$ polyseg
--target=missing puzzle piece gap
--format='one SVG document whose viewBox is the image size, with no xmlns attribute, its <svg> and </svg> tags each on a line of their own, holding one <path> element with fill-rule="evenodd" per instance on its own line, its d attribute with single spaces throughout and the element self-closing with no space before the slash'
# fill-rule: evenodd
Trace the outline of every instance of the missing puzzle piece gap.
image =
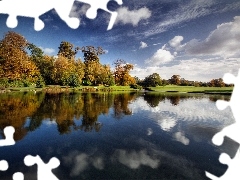
<svg viewBox="0 0 240 180">
<path fill-rule="evenodd" d="M 6 171 L 8 168 L 8 162 L 5 160 L 1 160 L 0 163 L 0 171 Z"/>
<path fill-rule="evenodd" d="M 7 146 L 14 145 L 15 143 L 14 138 L 13 140 L 13 135 L 15 131 L 14 127 L 10 126 L 8 126 L 4 128 L 4 134 L 6 138 L 2 140 L 0 140 L 0 146 Z"/>
</svg>

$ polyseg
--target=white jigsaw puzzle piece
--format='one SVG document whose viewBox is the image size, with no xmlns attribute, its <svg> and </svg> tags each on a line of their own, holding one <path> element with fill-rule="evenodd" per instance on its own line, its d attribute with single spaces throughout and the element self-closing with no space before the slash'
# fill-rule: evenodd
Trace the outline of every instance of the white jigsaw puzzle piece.
<svg viewBox="0 0 240 180">
<path fill-rule="evenodd" d="M 15 143 L 15 141 L 13 137 L 15 131 L 14 127 L 10 126 L 8 126 L 4 128 L 4 132 L 5 138 L 6 139 L 0 140 L 0 146 L 7 146 L 14 145 Z"/>
<path fill-rule="evenodd" d="M 234 83 L 234 87 L 231 98 L 229 102 L 218 100 L 216 103 L 216 105 L 219 110 L 223 110 L 229 106 L 231 108 L 233 115 L 235 119 L 235 123 L 232 124 L 224 128 L 218 133 L 213 136 L 212 141 L 214 144 L 219 146 L 223 144 L 224 138 L 225 136 L 230 138 L 240 144 L 240 113 L 239 109 L 240 101 L 240 70 L 239 68 L 238 76 L 236 77 L 231 74 L 227 73 L 224 75 L 223 79 L 225 83 L 230 84 Z M 223 164 L 227 164 L 228 168 L 224 175 L 220 176 L 222 177 L 217 177 L 208 172 L 205 172 L 207 177 L 211 178 L 213 180 L 219 180 L 240 179 L 240 173 L 239 169 L 240 161 L 240 148 L 239 148 L 234 158 L 232 160 L 227 154 L 223 153 L 220 156 L 219 161 Z"/>
<path fill-rule="evenodd" d="M 38 166 L 37 175 L 37 179 L 40 180 L 58 180 L 58 178 L 52 173 L 52 169 L 56 168 L 60 165 L 60 161 L 55 157 L 51 158 L 49 162 L 46 165 L 38 155 L 36 156 L 27 155 L 24 159 L 24 162 L 26 166 L 31 166 L 35 164 L 39 165 Z"/>
<path fill-rule="evenodd" d="M 24 180 L 24 176 L 23 173 L 19 172 L 15 172 L 17 173 L 14 173 L 12 178 L 14 179 L 12 180 Z"/>
<path fill-rule="evenodd" d="M 1 160 L 0 163 L 0 171 L 6 171 L 8 168 L 8 162 L 5 160 Z"/>
<path fill-rule="evenodd" d="M 44 23 L 39 17 L 48 11 L 55 9 L 58 14 L 62 20 L 66 22 L 68 26 L 74 29 L 78 28 L 80 23 L 79 19 L 71 17 L 69 17 L 70 12 L 72 8 L 74 1 L 75 0 L 21 0 L 3 0 L 1 1 L 0 2 L 0 13 L 5 14 L 9 14 L 9 16 L 6 23 L 8 27 L 13 28 L 15 28 L 18 24 L 17 16 L 20 16 L 34 18 L 34 28 L 37 32 L 38 31 L 42 30 L 44 27 Z"/>
<path fill-rule="evenodd" d="M 9 14 L 6 23 L 9 28 L 13 28 L 17 27 L 18 23 L 17 16 L 20 16 L 34 18 L 34 30 L 38 31 L 42 30 L 45 26 L 43 21 L 39 17 L 45 13 L 53 9 L 57 12 L 59 16 L 70 28 L 74 29 L 78 28 L 80 24 L 80 20 L 78 18 L 70 17 L 70 13 L 73 6 L 74 0 L 17 0 L 2 0 L 0 3 L 0 13 L 5 14 Z M 91 19 L 95 19 L 97 15 L 97 9 L 101 9 L 110 13 L 111 17 L 107 30 L 111 30 L 113 26 L 118 14 L 117 12 L 113 12 L 108 10 L 107 5 L 110 0 L 77 0 L 77 1 L 85 3 L 91 6 L 87 12 L 86 16 Z M 119 5 L 123 4 L 122 0 L 115 0 Z"/>
</svg>

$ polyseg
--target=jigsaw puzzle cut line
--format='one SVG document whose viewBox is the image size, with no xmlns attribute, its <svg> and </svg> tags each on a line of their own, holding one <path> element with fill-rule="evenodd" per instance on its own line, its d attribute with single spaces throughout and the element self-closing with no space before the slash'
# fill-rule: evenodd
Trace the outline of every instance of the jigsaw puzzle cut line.
<svg viewBox="0 0 240 180">
<path fill-rule="evenodd" d="M 240 130 L 240 112 L 238 108 L 239 108 L 240 102 L 240 70 L 239 68 L 238 76 L 236 77 L 231 74 L 227 73 L 224 75 L 223 79 L 225 83 L 229 84 L 233 83 L 234 84 L 234 88 L 229 102 L 224 101 L 219 99 L 216 103 L 216 105 L 219 110 L 223 110 L 227 108 L 228 106 L 230 107 L 236 122 L 224 128 L 219 132 L 214 135 L 212 139 L 213 144 L 214 144 L 218 146 L 222 145 L 224 140 L 224 137 L 228 137 L 240 144 L 240 138 L 239 134 Z M 220 163 L 228 165 L 228 169 L 227 170 L 221 177 L 217 177 L 209 172 L 205 171 L 206 176 L 212 179 L 213 180 L 220 180 L 218 179 L 225 180 L 232 179 L 232 177 L 237 178 L 235 179 L 240 179 L 240 173 L 239 169 L 240 161 L 240 148 L 238 148 L 237 152 L 234 158 L 232 160 L 229 155 L 225 153 L 222 153 L 219 158 Z"/>
<path fill-rule="evenodd" d="M 69 16 L 73 6 L 75 0 L 50 0 L 52 1 L 46 0 L 2 0 L 0 3 L 0 13 L 10 15 L 7 19 L 6 23 L 9 28 L 16 28 L 18 24 L 17 16 L 20 16 L 34 18 L 34 28 L 37 32 L 43 29 L 45 25 L 43 21 L 39 17 L 50 10 L 54 9 L 62 20 L 65 21 L 68 26 L 73 29 L 77 29 L 80 24 L 80 20 L 77 18 Z M 96 19 L 98 9 L 101 9 L 111 14 L 111 16 L 107 30 L 111 30 L 116 20 L 118 13 L 110 11 L 107 7 L 107 3 L 112 0 L 98 0 L 100 1 L 92 0 L 77 0 L 77 1 L 88 4 L 91 6 L 86 13 L 87 18 L 92 19 Z M 123 4 L 122 0 L 115 0 L 119 5 Z M 23 6 L 24 3 L 27 6 Z M 14 4 L 14 6 L 11 5 Z"/>
</svg>

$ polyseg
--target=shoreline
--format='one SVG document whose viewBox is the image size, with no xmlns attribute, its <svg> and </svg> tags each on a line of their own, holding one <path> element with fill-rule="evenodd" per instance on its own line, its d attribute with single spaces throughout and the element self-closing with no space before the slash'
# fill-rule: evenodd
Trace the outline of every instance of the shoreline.
<svg viewBox="0 0 240 180">
<path fill-rule="evenodd" d="M 178 86 L 174 87 L 151 87 L 144 89 L 138 89 L 130 88 L 128 85 L 127 87 L 123 86 L 112 86 L 108 87 L 100 86 L 88 86 L 76 87 L 74 88 L 66 86 L 51 85 L 43 88 L 27 87 L 2 88 L 0 90 L 0 94 L 4 93 L 19 92 L 36 92 L 58 93 L 71 92 L 69 93 L 85 92 L 89 93 L 106 92 L 133 92 L 154 93 L 172 93 L 177 94 L 181 93 L 196 94 L 214 94 L 227 95 L 231 95 L 232 93 L 233 88 L 209 87 L 187 87 L 188 89 L 185 87 Z"/>
</svg>

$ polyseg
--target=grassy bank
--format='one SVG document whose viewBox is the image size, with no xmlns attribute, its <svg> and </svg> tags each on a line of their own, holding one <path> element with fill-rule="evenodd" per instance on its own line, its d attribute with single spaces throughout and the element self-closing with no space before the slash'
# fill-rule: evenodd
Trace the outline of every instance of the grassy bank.
<svg viewBox="0 0 240 180">
<path fill-rule="evenodd" d="M 171 92 L 188 93 L 207 93 L 212 94 L 210 93 L 217 94 L 215 93 L 227 94 L 231 94 L 233 87 L 203 87 L 185 86 L 168 85 L 166 86 L 150 87 L 149 89 L 153 91 L 160 92 Z"/>
<path fill-rule="evenodd" d="M 84 86 L 72 88 L 67 86 L 49 85 L 43 88 L 26 87 L 8 88 L 4 88 L 0 90 L 0 93 L 9 92 L 18 92 L 16 91 L 27 92 L 32 91 L 34 92 L 39 91 L 43 91 L 51 93 L 68 92 L 107 92 L 120 91 L 118 92 L 125 91 L 137 91 L 136 89 L 132 88 L 129 86 L 112 86 L 108 87 L 102 86 Z"/>
<path fill-rule="evenodd" d="M 17 88 L 11 88 L 1 89 L 0 92 L 11 92 L 20 91 L 25 92 L 32 91 L 36 92 L 37 91 L 45 91 L 50 93 L 67 92 L 116 92 L 116 91 L 120 92 L 135 91 L 139 91 L 136 89 L 132 88 L 129 86 L 112 86 L 108 87 L 102 86 L 84 86 L 73 88 L 65 86 L 51 85 L 50 85 L 43 88 L 25 87 Z M 233 87 L 204 87 L 184 86 L 169 85 L 165 86 L 151 87 L 147 88 L 147 89 L 154 92 L 165 93 L 195 93 L 216 94 L 231 94 Z"/>
</svg>

